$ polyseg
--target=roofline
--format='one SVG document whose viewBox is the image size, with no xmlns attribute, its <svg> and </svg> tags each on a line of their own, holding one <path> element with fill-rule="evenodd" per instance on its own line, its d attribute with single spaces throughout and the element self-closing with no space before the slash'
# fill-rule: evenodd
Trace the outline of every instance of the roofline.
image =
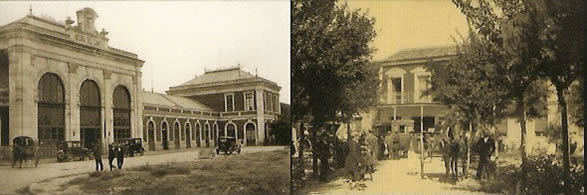
<svg viewBox="0 0 587 195">
<path fill-rule="evenodd" d="M 183 90 L 193 88 L 199 88 L 210 87 L 223 86 L 236 84 L 251 83 L 256 83 L 258 82 L 263 83 L 267 83 L 274 86 L 275 87 L 279 90 L 282 88 L 275 83 L 275 82 L 259 77 L 255 77 L 253 78 L 248 78 L 242 79 L 232 80 L 217 82 L 205 83 L 186 85 L 182 85 L 169 87 L 169 90 L 166 92 L 178 90 Z"/>
<path fill-rule="evenodd" d="M 452 58 L 457 56 L 457 54 L 445 54 L 447 55 L 430 56 L 414 58 L 406 58 L 394 60 L 387 60 L 377 61 L 374 63 L 382 67 L 389 66 L 406 65 L 420 63 L 430 61 L 447 61 L 451 59 Z"/>
</svg>

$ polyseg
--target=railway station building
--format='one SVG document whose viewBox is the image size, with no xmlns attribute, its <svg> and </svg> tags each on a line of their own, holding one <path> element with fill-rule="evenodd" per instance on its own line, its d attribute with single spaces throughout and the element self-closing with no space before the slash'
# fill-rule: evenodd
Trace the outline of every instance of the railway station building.
<svg viewBox="0 0 587 195">
<path fill-rule="evenodd" d="M 9 158 L 13 137 L 28 136 L 39 141 L 41 157 L 55 157 L 57 151 L 56 144 L 60 141 L 80 141 L 84 144 L 93 144 L 100 138 L 104 145 L 128 138 L 142 138 L 145 150 L 155 150 L 200 147 L 214 147 L 216 138 L 224 135 L 233 136 L 248 145 L 262 144 L 268 141 L 269 123 L 278 119 L 280 111 L 279 94 L 280 87 L 275 83 L 236 68 L 209 71 L 179 86 L 171 87 L 166 94 L 144 91 L 141 83 L 142 75 L 141 69 L 145 61 L 136 54 L 108 46 L 108 31 L 95 29 L 94 22 L 99 16 L 92 8 L 85 8 L 76 12 L 77 22 L 69 18 L 63 23 L 29 14 L 20 19 L 0 27 L 0 160 Z"/>
</svg>

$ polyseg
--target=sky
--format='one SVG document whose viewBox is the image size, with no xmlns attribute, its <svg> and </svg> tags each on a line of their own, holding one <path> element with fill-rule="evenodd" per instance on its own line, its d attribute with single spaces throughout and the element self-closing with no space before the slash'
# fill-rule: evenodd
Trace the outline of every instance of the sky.
<svg viewBox="0 0 587 195">
<path fill-rule="evenodd" d="M 109 1 L 101 2 L 0 2 L 0 25 L 4 25 L 24 17 L 32 6 L 32 15 L 50 17 L 58 21 L 64 21 L 68 15 L 76 21 L 76 11 L 86 7 L 94 9 L 99 16 L 95 22 L 96 28 L 99 32 L 103 28 L 108 32 L 109 46 L 137 54 L 139 58 L 145 61 L 143 67 L 142 88 L 162 93 L 172 86 L 176 86 L 192 79 L 197 75 L 201 75 L 207 70 L 240 66 L 243 70 L 255 74 L 256 70 L 259 76 L 275 82 L 282 87 L 280 93 L 280 102 L 290 104 L 290 5 L 288 0 L 226 1 L 183 1 L 169 2 L 149 1 L 113 2 Z"/>
<path fill-rule="evenodd" d="M 377 35 L 371 46 L 377 49 L 373 57 L 374 60 L 381 60 L 386 58 L 401 50 L 416 48 L 456 45 L 451 36 L 454 36 L 458 40 L 457 30 L 461 35 L 466 35 L 468 31 L 468 26 L 466 22 L 466 18 L 450 0 L 349 0 L 348 4 L 351 9 L 360 9 L 367 12 L 368 15 L 375 18 L 375 28 Z"/>
</svg>

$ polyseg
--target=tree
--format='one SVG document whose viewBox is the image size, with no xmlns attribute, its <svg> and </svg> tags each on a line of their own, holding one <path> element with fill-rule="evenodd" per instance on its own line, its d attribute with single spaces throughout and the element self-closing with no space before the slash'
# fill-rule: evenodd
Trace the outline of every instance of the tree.
<svg viewBox="0 0 587 195">
<path fill-rule="evenodd" d="M 493 51 L 497 49 L 471 31 L 466 39 L 461 36 L 462 42 L 457 48 L 457 56 L 452 60 L 446 63 L 431 63 L 426 67 L 431 73 L 431 88 L 422 95 L 431 95 L 435 101 L 448 106 L 448 115 L 452 123 L 456 120 L 465 122 L 469 127 L 469 131 L 471 135 L 474 133 L 473 124 L 480 124 L 478 126 L 493 126 L 502 119 L 508 116 L 508 106 L 511 102 L 506 86 L 499 82 L 505 79 L 504 76 L 494 64 L 499 64 L 503 59 Z M 468 142 L 467 171 L 470 163 L 470 152 L 472 140 Z"/>
<path fill-rule="evenodd" d="M 557 100 L 561 118 L 561 127 L 563 154 L 563 176 L 566 190 L 570 182 L 570 162 L 569 147 L 567 106 L 568 102 L 566 98 L 569 88 L 575 81 L 583 76 L 584 66 L 584 36 L 585 32 L 584 25 L 584 1 L 578 0 L 563 1 L 547 0 L 537 0 L 535 1 L 525 1 L 526 11 L 520 13 L 518 18 L 526 18 L 518 21 L 521 28 L 516 29 L 519 33 L 514 33 L 514 39 L 521 37 L 528 36 L 527 34 L 536 33 L 529 39 L 514 40 L 511 44 L 520 45 L 529 45 L 528 50 L 528 58 L 538 65 L 538 74 L 542 77 L 548 79 L 556 89 Z"/>
<path fill-rule="evenodd" d="M 317 134 L 327 122 L 337 121 L 339 111 L 353 115 L 355 110 L 362 110 L 364 104 L 359 101 L 351 102 L 356 98 L 349 98 L 346 91 L 356 88 L 352 86 L 362 86 L 364 82 L 377 77 L 372 71 L 366 71 L 367 64 L 371 59 L 372 49 L 369 44 L 375 36 L 375 31 L 373 30 L 374 20 L 359 10 L 349 10 L 346 3 L 337 4 L 336 0 L 312 0 L 308 1 L 292 1 L 292 57 L 293 105 L 292 117 L 294 121 L 302 123 L 302 128 L 305 121 L 311 117 L 312 133 L 314 143 L 318 142 Z M 313 166 L 315 174 L 317 169 L 317 151 L 314 151 Z M 304 156 L 300 152 L 300 157 Z"/>
<path fill-rule="evenodd" d="M 275 137 L 276 144 L 281 145 L 285 145 L 290 144 L 291 138 L 291 125 L 290 121 L 286 120 L 277 120 L 270 124 L 272 136 L 276 136 Z"/>
</svg>

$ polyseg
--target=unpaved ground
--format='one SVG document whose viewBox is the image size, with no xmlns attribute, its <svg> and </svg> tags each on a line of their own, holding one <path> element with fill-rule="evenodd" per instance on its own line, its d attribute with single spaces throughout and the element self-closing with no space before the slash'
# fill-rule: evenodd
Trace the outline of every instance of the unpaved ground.
<svg viewBox="0 0 587 195">
<path fill-rule="evenodd" d="M 15 168 L 8 166 L 0 166 L 0 194 L 13 194 L 16 190 L 45 180 L 52 182 L 58 182 L 62 180 L 72 179 L 72 177 L 63 177 L 66 176 L 74 176 L 95 171 L 95 164 L 93 160 L 87 160 L 85 161 L 79 161 L 59 163 L 40 163 L 38 167 L 30 165 L 21 169 Z M 133 167 L 149 164 L 150 165 L 200 160 L 198 158 L 200 149 L 186 149 L 178 151 L 171 151 L 172 153 L 157 152 L 152 155 L 148 153 L 144 156 L 125 158 L 123 169 Z M 247 147 L 243 148 L 243 153 L 247 153 L 259 151 L 269 151 L 283 148 L 283 146 L 269 146 L 267 147 Z M 102 159 L 106 169 L 109 169 L 107 159 Z M 54 181 L 46 180 L 51 178 L 58 178 Z M 31 187 L 35 188 L 35 184 Z"/>
<path fill-rule="evenodd" d="M 477 190 L 481 187 L 478 181 L 471 179 L 466 179 L 455 183 L 455 181 L 445 182 L 444 175 L 444 165 L 440 158 L 435 158 L 431 161 L 426 162 L 424 170 L 426 178 L 422 179 L 420 175 L 420 162 L 418 158 L 411 159 L 391 160 L 379 161 L 376 172 L 373 175 L 373 181 L 368 181 L 362 182 L 366 185 L 361 189 L 350 189 L 350 184 L 346 182 L 346 179 L 342 178 L 323 184 L 309 186 L 305 189 L 300 190 L 299 194 L 331 194 L 342 195 L 347 194 L 351 195 L 360 194 L 486 194 Z"/>
<path fill-rule="evenodd" d="M 33 184 L 27 189 L 19 191 L 23 193 L 44 194 L 141 194 L 149 193 L 156 194 L 255 194 L 262 192 L 266 194 L 287 194 L 289 190 L 289 149 L 285 147 L 259 147 L 245 150 L 239 155 L 220 155 L 213 159 L 202 159 L 197 161 L 180 162 L 157 165 L 141 166 L 120 171 L 93 172 L 89 174 L 81 174 L 49 179 Z"/>
</svg>

